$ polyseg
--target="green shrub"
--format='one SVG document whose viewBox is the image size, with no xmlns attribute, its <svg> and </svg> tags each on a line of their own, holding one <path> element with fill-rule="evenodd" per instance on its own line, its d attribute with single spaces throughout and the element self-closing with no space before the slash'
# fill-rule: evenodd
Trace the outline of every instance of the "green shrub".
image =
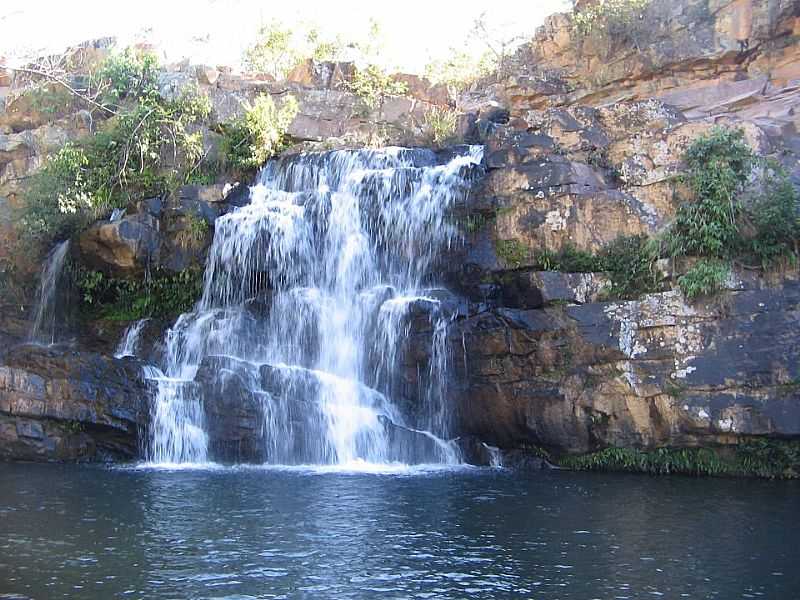
<svg viewBox="0 0 800 600">
<path fill-rule="evenodd" d="M 81 299 L 81 311 L 89 318 L 102 318 L 127 321 L 150 317 L 172 317 L 190 310 L 201 296 L 203 277 L 202 271 L 195 269 L 189 269 L 173 274 L 159 271 L 144 279 L 126 279 L 109 277 L 98 271 L 88 270 L 78 267 L 72 267 L 72 275 Z"/>
<path fill-rule="evenodd" d="M 497 240 L 495 246 L 495 250 L 498 257 L 505 266 L 511 268 L 518 268 L 527 263 L 530 258 L 530 254 L 529 250 L 520 240 L 511 239 L 509 240 Z"/>
<path fill-rule="evenodd" d="M 159 66 L 157 57 L 151 53 L 144 53 L 128 48 L 122 52 L 110 55 L 91 77 L 91 84 L 93 88 L 100 91 L 101 104 L 117 107 L 123 99 L 135 99 L 153 95 L 158 93 L 158 82 Z"/>
<path fill-rule="evenodd" d="M 724 261 L 713 259 L 702 259 L 693 265 L 685 274 L 678 278 L 678 285 L 686 297 L 691 300 L 704 296 L 708 296 L 722 289 L 730 274 L 730 265 Z"/>
<path fill-rule="evenodd" d="M 798 195 L 792 184 L 779 167 L 759 159 L 745 142 L 742 130 L 718 127 L 691 143 L 685 156 L 687 170 L 682 178 L 695 197 L 679 206 L 675 220 L 665 235 L 666 248 L 673 257 L 693 256 L 703 258 L 678 280 L 679 286 L 688 298 L 692 299 L 711 294 L 720 289 L 729 275 L 732 261 L 755 259 L 763 269 L 785 260 L 796 262 L 797 241 L 800 234 L 798 223 Z M 758 190 L 748 203 L 747 198 L 752 188 Z"/>
<path fill-rule="evenodd" d="M 369 111 L 377 109 L 383 102 L 386 97 L 404 95 L 408 90 L 407 83 L 397 81 L 390 75 L 386 74 L 378 65 L 370 64 L 362 69 L 357 69 L 351 81 L 347 83 L 348 89 L 359 97 L 365 108 Z"/>
<path fill-rule="evenodd" d="M 68 91 L 61 85 L 49 82 L 33 88 L 25 94 L 30 100 L 30 104 L 33 109 L 52 116 L 62 115 L 67 113 L 75 108 L 77 101 L 76 96 Z"/>
<path fill-rule="evenodd" d="M 424 72 L 427 79 L 434 84 L 442 84 L 446 86 L 451 96 L 455 96 L 483 77 L 489 75 L 496 66 L 496 61 L 489 51 L 484 52 L 479 58 L 469 53 L 452 49 L 446 60 L 433 61 L 427 64 Z"/>
<path fill-rule="evenodd" d="M 601 254 L 602 270 L 608 273 L 612 283 L 605 292 L 606 296 L 617 299 L 634 299 L 644 294 L 658 292 L 661 288 L 661 278 L 656 265 L 660 252 L 660 246 L 657 241 L 650 240 L 644 235 L 636 236 L 621 236 L 604 248 Z"/>
<path fill-rule="evenodd" d="M 591 34 L 610 40 L 624 40 L 631 39 L 638 44 L 638 34 L 645 18 L 645 11 L 654 0 L 600 0 L 596 3 L 573 14 L 573 28 L 579 37 L 585 37 Z"/>
<path fill-rule="evenodd" d="M 68 236 L 113 207 L 123 207 L 133 199 L 164 194 L 183 182 L 202 160 L 202 133 L 192 131 L 194 125 L 208 116 L 211 107 L 208 99 L 196 91 L 189 91 L 176 100 L 166 100 L 157 93 L 157 64 L 153 57 L 127 52 L 109 57 L 93 76 L 95 85 L 102 89 L 104 101 L 114 106 L 115 116 L 100 124 L 100 130 L 94 135 L 67 145 L 46 162 L 43 168 L 29 179 L 23 193 L 24 203 L 20 220 L 22 238 L 47 246 L 55 239 Z"/>
<path fill-rule="evenodd" d="M 459 119 L 459 113 L 457 110 L 444 107 L 438 107 L 434 106 L 425 113 L 424 128 L 428 133 L 432 145 L 437 146 L 442 146 L 450 143 L 454 143 Z"/>
<path fill-rule="evenodd" d="M 660 250 L 658 243 L 641 236 L 621 236 L 609 244 L 596 255 L 580 250 L 569 244 L 565 245 L 560 252 L 556 253 L 546 251 L 536 256 L 536 264 L 540 269 L 572 273 L 586 273 L 605 272 L 612 282 L 603 294 L 607 299 L 634 299 L 644 294 L 661 290 L 660 277 L 655 266 Z"/>
<path fill-rule="evenodd" d="M 294 46 L 292 40 L 292 30 L 276 21 L 274 21 L 260 28 L 256 42 L 245 51 L 244 62 L 245 67 L 254 72 L 271 74 L 276 79 L 284 79 L 289 72 L 301 59 L 301 55 Z"/>
<path fill-rule="evenodd" d="M 176 237 L 177 244 L 184 249 L 199 245 L 205 240 L 210 228 L 208 221 L 200 215 L 194 214 L 189 214 L 184 229 L 181 230 Z"/>
<path fill-rule="evenodd" d="M 777 165 L 767 165 L 760 192 L 747 207 L 748 220 L 754 234 L 747 240 L 746 252 L 748 250 L 765 270 L 782 261 L 796 262 L 797 244 L 800 237 L 800 224 L 798 218 L 800 199 L 796 190 L 784 172 Z"/>
<path fill-rule="evenodd" d="M 243 172 L 251 171 L 261 166 L 270 158 L 284 149 L 286 142 L 286 132 L 298 111 L 297 101 L 291 96 L 286 97 L 279 109 L 270 95 L 261 95 L 251 104 L 246 104 L 244 116 L 222 125 L 223 137 L 222 149 L 226 162 L 234 168 Z"/>
<path fill-rule="evenodd" d="M 618 471 L 644 473 L 655 475 L 674 474 L 724 476 L 745 476 L 794 479 L 800 475 L 800 442 L 792 441 L 761 439 L 743 441 L 733 448 L 695 448 L 677 449 L 663 448 L 647 452 L 628 448 L 611 447 L 594 453 L 578 456 L 566 456 L 556 461 L 561 467 L 574 470 Z"/>
<path fill-rule="evenodd" d="M 579 250 L 570 244 L 565 244 L 560 251 L 556 253 L 548 250 L 545 250 L 536 256 L 536 263 L 539 269 L 550 271 L 557 271 L 569 273 L 582 273 L 599 272 L 605 270 L 602 261 L 597 257 L 587 252 Z"/>
<path fill-rule="evenodd" d="M 669 251 L 674 256 L 701 256 L 728 258 L 736 254 L 740 247 L 741 238 L 739 224 L 742 208 L 739 197 L 742 193 L 755 163 L 755 156 L 744 140 L 743 131 L 716 127 L 708 134 L 697 139 L 692 143 L 685 154 L 686 172 L 683 179 L 692 191 L 695 197 L 692 201 L 684 202 L 679 208 L 675 219 L 666 238 Z"/>
<path fill-rule="evenodd" d="M 25 204 L 19 217 L 19 227 L 23 240 L 46 245 L 54 238 L 63 239 L 72 235 L 94 217 L 94 211 L 99 203 L 91 193 L 86 176 L 88 161 L 85 151 L 76 145 L 68 144 L 47 160 L 39 171 L 29 178 L 24 191 Z"/>
</svg>

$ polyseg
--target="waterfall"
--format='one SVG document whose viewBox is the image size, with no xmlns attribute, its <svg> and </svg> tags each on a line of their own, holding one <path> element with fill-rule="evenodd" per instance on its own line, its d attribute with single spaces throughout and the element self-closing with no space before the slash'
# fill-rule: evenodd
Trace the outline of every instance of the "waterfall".
<svg viewBox="0 0 800 600">
<path fill-rule="evenodd" d="M 119 358 L 136 356 L 139 342 L 139 338 L 145 326 L 149 320 L 148 317 L 135 322 L 126 329 L 120 342 L 114 354 L 115 358 Z"/>
<path fill-rule="evenodd" d="M 246 389 L 248 401 L 260 408 L 264 461 L 276 464 L 437 463 L 458 461 L 458 452 L 449 440 L 450 418 L 444 402 L 447 363 L 446 328 L 450 319 L 436 295 L 436 260 L 457 238 L 457 229 L 448 218 L 448 209 L 464 195 L 482 160 L 482 147 L 463 147 L 444 163 L 433 151 L 394 148 L 299 155 L 268 162 L 251 190 L 250 203 L 218 219 L 205 270 L 203 295 L 193 312 L 181 316 L 167 335 L 164 365 L 152 378 L 157 387 L 147 458 L 157 462 L 202 462 L 210 456 L 206 414 L 213 391 L 235 382 Z M 411 318 L 425 312 L 432 323 L 430 372 L 421 376 L 420 408 L 400 410 L 396 395 L 403 390 L 397 362 L 409 334 Z"/>
<path fill-rule="evenodd" d="M 69 248 L 69 240 L 58 243 L 50 253 L 42 268 L 37 295 L 37 301 L 33 326 L 29 335 L 30 341 L 39 343 L 52 344 L 56 342 L 58 337 L 58 327 L 64 324 L 58 322 L 57 315 L 59 283 Z"/>
</svg>

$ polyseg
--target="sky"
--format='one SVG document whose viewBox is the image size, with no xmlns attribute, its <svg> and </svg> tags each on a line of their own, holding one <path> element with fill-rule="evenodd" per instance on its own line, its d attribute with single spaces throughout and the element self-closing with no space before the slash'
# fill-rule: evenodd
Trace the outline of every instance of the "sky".
<svg viewBox="0 0 800 600">
<path fill-rule="evenodd" d="M 485 11 L 488 24 L 508 38 L 519 36 L 530 38 L 547 15 L 568 9 L 569 0 L 496 0 L 490 4 L 482 0 L 404 0 L 397 2 L 382 0 L 283 0 L 279 2 L 247 0 L 136 0 L 132 2 L 89 0 L 1 0 L 0 5 L 0 54 L 13 62 L 15 56 L 57 52 L 72 44 L 99 37 L 116 36 L 122 46 L 135 41 L 153 41 L 170 62 L 188 57 L 194 62 L 215 65 L 238 65 L 244 50 L 255 37 L 260 25 L 275 20 L 288 24 L 310 23 L 329 36 L 340 34 L 344 40 L 359 39 L 367 30 L 370 17 L 381 25 L 386 66 L 417 73 L 433 58 L 445 58 L 452 47 L 477 52 L 478 45 L 467 46 L 465 40 L 473 22 Z"/>
</svg>

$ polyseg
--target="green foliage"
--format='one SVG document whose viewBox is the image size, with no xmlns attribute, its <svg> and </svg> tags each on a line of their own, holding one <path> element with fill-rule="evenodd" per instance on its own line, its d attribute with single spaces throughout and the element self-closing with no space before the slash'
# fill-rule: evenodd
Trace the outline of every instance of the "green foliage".
<svg viewBox="0 0 800 600">
<path fill-rule="evenodd" d="M 144 280 L 113 278 L 96 271 L 73 267 L 73 279 L 80 294 L 82 302 L 81 308 L 83 313 L 90 317 L 100 317 L 115 320 L 135 320 L 147 317 L 170 317 L 190 310 L 202 294 L 202 272 L 195 269 L 189 269 L 173 274 L 158 272 Z"/>
<path fill-rule="evenodd" d="M 536 258 L 537 264 L 541 269 L 551 271 L 557 271 L 569 273 L 586 273 L 603 271 L 604 267 L 602 259 L 582 250 L 579 250 L 570 244 L 565 244 L 558 253 L 546 250 L 539 254 Z"/>
<path fill-rule="evenodd" d="M 633 299 L 645 294 L 660 290 L 660 279 L 655 264 L 659 257 L 659 244 L 643 236 L 621 236 L 607 246 L 597 255 L 582 251 L 569 244 L 565 246 L 557 253 L 546 251 L 536 256 L 536 263 L 540 269 L 572 273 L 585 273 L 602 272 L 607 273 L 611 281 L 604 294 L 608 299 Z"/>
<path fill-rule="evenodd" d="M 718 127 L 692 143 L 685 155 L 687 170 L 683 179 L 694 194 L 694 200 L 683 203 L 679 208 L 675 220 L 665 236 L 666 247 L 673 257 L 694 256 L 703 258 L 677 281 L 687 298 L 693 299 L 711 294 L 720 289 L 729 275 L 731 260 L 755 259 L 764 269 L 782 261 L 796 262 L 797 243 L 800 236 L 798 221 L 798 194 L 789 180 L 778 166 L 759 160 L 746 143 L 742 131 Z M 759 191 L 747 202 L 748 191 L 754 188 Z"/>
<path fill-rule="evenodd" d="M 671 449 L 664 448 L 649 452 L 632 449 L 612 447 L 587 455 L 562 457 L 557 463 L 564 468 L 575 470 L 621 471 L 659 475 L 674 474 L 723 476 L 728 475 L 774 478 L 797 478 L 800 474 L 800 442 L 776 440 L 757 439 L 742 443 L 730 451 L 708 448 Z"/>
<path fill-rule="evenodd" d="M 584 37 L 590 34 L 595 34 L 607 39 L 628 37 L 633 34 L 636 27 L 644 18 L 645 11 L 653 0 L 599 0 L 598 2 L 573 14 L 573 26 L 575 31 L 579 36 Z"/>
<path fill-rule="evenodd" d="M 660 254 L 660 246 L 656 241 L 650 240 L 644 235 L 636 236 L 621 236 L 604 248 L 601 254 L 603 270 L 609 274 L 611 283 L 605 294 L 608 298 L 634 299 L 644 294 L 658 292 L 661 288 L 660 276 L 655 264 Z"/>
<path fill-rule="evenodd" d="M 749 223 L 753 230 L 753 234 L 747 241 L 745 251 L 751 253 L 765 270 L 782 261 L 796 262 L 797 243 L 800 238 L 800 223 L 798 219 L 800 200 L 797 191 L 783 171 L 775 165 L 767 165 L 760 192 L 752 201 L 747 208 Z"/>
<path fill-rule="evenodd" d="M 309 58 L 318 61 L 332 61 L 337 59 L 344 49 L 340 38 L 324 38 L 316 27 L 288 27 L 278 21 L 273 21 L 260 28 L 256 41 L 244 52 L 244 66 L 251 71 L 259 73 L 266 73 L 278 80 L 285 79 L 294 67 Z"/>
<path fill-rule="evenodd" d="M 386 97 L 404 95 L 408 90 L 407 83 L 397 81 L 375 64 L 370 64 L 362 69 L 357 69 L 351 81 L 347 83 L 348 89 L 359 97 L 365 108 L 369 111 L 373 111 L 381 105 Z"/>
<path fill-rule="evenodd" d="M 101 90 L 101 103 L 113 107 L 118 106 L 122 100 L 140 98 L 157 94 L 159 66 L 157 58 L 152 53 L 141 53 L 129 48 L 122 52 L 110 55 L 91 77 L 92 88 Z"/>
<path fill-rule="evenodd" d="M 678 280 L 678 284 L 683 293 L 690 301 L 703 296 L 708 296 L 720 290 L 731 273 L 729 263 L 714 259 L 702 259 L 696 263 L 683 275 Z"/>
<path fill-rule="evenodd" d="M 666 239 L 669 251 L 674 256 L 705 256 L 721 258 L 729 258 L 737 252 L 740 240 L 739 219 L 742 213 L 742 206 L 738 196 L 742 193 L 755 163 L 755 156 L 744 140 L 743 131 L 718 127 L 708 134 L 695 140 L 686 152 L 685 159 L 687 170 L 683 178 L 695 195 L 694 201 L 682 203 Z"/>
<path fill-rule="evenodd" d="M 343 44 L 338 36 L 332 39 L 324 39 L 318 29 L 312 27 L 306 33 L 306 41 L 310 58 L 316 61 L 334 61 L 338 59 L 343 49 Z"/>
<path fill-rule="evenodd" d="M 476 233 L 484 228 L 490 223 L 494 222 L 494 217 L 481 213 L 474 213 L 476 214 L 471 214 L 466 217 L 463 222 L 463 226 L 466 232 L 470 234 Z"/>
<path fill-rule="evenodd" d="M 97 203 L 90 191 L 86 175 L 88 161 L 85 151 L 81 148 L 72 144 L 66 144 L 61 150 L 48 160 L 36 174 L 29 178 L 25 191 L 25 206 L 19 218 L 19 226 L 25 240 L 35 242 L 42 241 L 47 242 L 54 238 L 62 239 L 68 237 L 85 225 L 93 216 L 93 209 Z"/>
<path fill-rule="evenodd" d="M 186 249 L 200 244 L 205 240 L 210 228 L 208 221 L 200 215 L 194 214 L 189 214 L 186 219 L 186 227 L 180 231 L 176 237 L 177 244 Z"/>
<path fill-rule="evenodd" d="M 298 63 L 301 58 L 297 50 L 292 44 L 292 30 L 275 21 L 260 27 L 257 41 L 245 51 L 244 62 L 245 67 L 254 72 L 267 73 L 278 79 L 284 79 L 291 69 Z"/>
<path fill-rule="evenodd" d="M 45 163 L 44 167 L 29 179 L 24 194 L 24 208 L 20 218 L 22 236 L 27 240 L 49 246 L 53 239 L 66 237 L 113 207 L 124 207 L 131 199 L 165 194 L 184 181 L 202 160 L 202 134 L 193 130 L 195 124 L 207 117 L 210 111 L 210 101 L 196 91 L 189 91 L 176 100 L 163 99 L 157 92 L 157 64 L 153 57 L 126 52 L 109 57 L 93 76 L 96 86 L 105 91 L 100 95 L 107 106 L 114 106 L 115 116 L 102 123 L 102 128 L 95 135 L 65 146 Z"/>
<path fill-rule="evenodd" d="M 459 113 L 457 110 L 444 107 L 438 107 L 434 106 L 425 113 L 424 127 L 428 134 L 433 145 L 440 147 L 449 143 L 454 143 L 459 119 Z"/>
<path fill-rule="evenodd" d="M 47 83 L 47 84 L 35 87 L 25 94 L 30 100 L 31 108 L 42 113 L 53 116 L 66 114 L 74 108 L 77 98 L 62 86 L 54 83 Z"/>
<path fill-rule="evenodd" d="M 251 171 L 259 167 L 285 147 L 286 141 L 286 132 L 298 111 L 298 102 L 291 96 L 286 97 L 279 109 L 269 95 L 261 95 L 251 104 L 246 104 L 244 116 L 222 125 L 223 141 L 222 148 L 226 161 L 234 168 L 244 172 Z"/>
<path fill-rule="evenodd" d="M 519 268 L 527 263 L 530 258 L 530 254 L 529 250 L 520 240 L 511 239 L 509 240 L 497 240 L 495 246 L 495 250 L 498 257 L 506 267 L 513 268 Z"/>
</svg>

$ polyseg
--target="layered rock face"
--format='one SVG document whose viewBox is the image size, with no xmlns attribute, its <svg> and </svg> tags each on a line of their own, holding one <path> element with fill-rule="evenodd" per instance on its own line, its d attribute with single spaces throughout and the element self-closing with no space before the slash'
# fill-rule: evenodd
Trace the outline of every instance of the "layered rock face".
<svg viewBox="0 0 800 600">
<path fill-rule="evenodd" d="M 135 458 L 139 453 L 139 433 L 146 425 L 148 391 L 136 361 L 114 359 L 106 356 L 57 347 L 22 345 L 14 348 L 3 355 L 0 370 L 0 458 L 23 460 L 114 460 Z"/>
<path fill-rule="evenodd" d="M 738 443 L 744 436 L 792 437 L 800 435 L 799 366 L 796 332 L 799 286 L 794 281 L 777 288 L 744 290 L 727 294 L 707 304 L 687 305 L 678 292 L 656 294 L 635 302 L 593 303 L 535 310 L 492 309 L 461 320 L 451 333 L 455 374 L 453 394 L 464 432 L 505 449 L 533 444 L 563 453 L 584 453 L 611 446 L 650 449 L 660 447 L 708 446 Z"/>
<path fill-rule="evenodd" d="M 755 153 L 775 158 L 799 182 L 797 115 L 798 20 L 800 7 L 796 2 L 654 2 L 627 40 L 578 36 L 568 15 L 555 15 L 511 61 L 496 82 L 464 94 L 460 105 L 475 111 L 470 136 L 487 144 L 487 175 L 463 213 L 469 226 L 465 246 L 451 277 L 453 286 L 472 300 L 471 309 L 458 313 L 449 333 L 453 374 L 449 396 L 459 412 L 461 432 L 509 451 L 535 446 L 560 454 L 593 452 L 610 446 L 644 449 L 734 445 L 753 436 L 791 438 L 800 435 L 800 390 L 798 383 L 797 268 L 765 278 L 739 270 L 719 296 L 689 304 L 677 289 L 626 302 L 601 302 L 604 275 L 537 272 L 542 256 L 571 247 L 594 254 L 620 235 L 657 235 L 670 223 L 680 202 L 689 196 L 677 180 L 684 151 L 694 139 L 720 124 L 741 129 Z M 429 359 L 412 337 L 407 368 L 407 393 L 413 396 L 415 375 Z M 674 265 L 662 263 L 664 281 L 675 281 Z M 645 29 L 648 42 L 636 44 Z"/>
</svg>

